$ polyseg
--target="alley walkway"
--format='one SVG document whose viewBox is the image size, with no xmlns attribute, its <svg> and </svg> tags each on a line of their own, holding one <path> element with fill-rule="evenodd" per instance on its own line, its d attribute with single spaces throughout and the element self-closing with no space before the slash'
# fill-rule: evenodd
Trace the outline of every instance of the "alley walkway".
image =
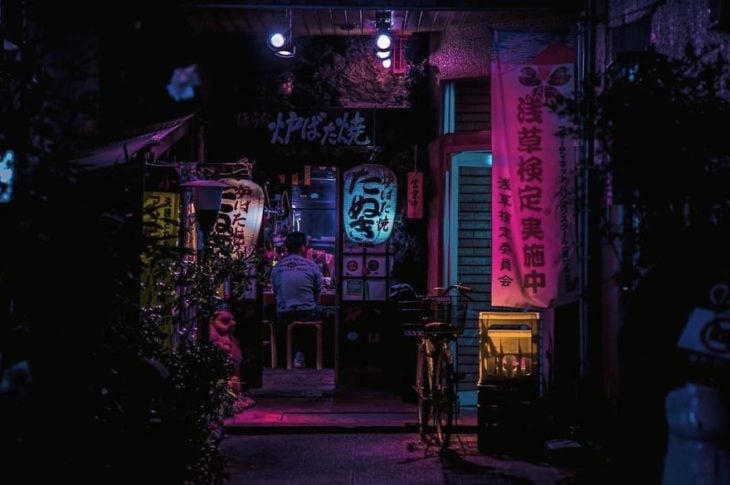
<svg viewBox="0 0 730 485">
<path fill-rule="evenodd" d="M 450 452 L 441 456 L 434 450 L 426 450 L 417 433 L 352 433 L 354 434 L 239 435 L 226 437 L 221 447 L 229 462 L 230 483 L 235 484 L 440 484 L 543 484 L 598 483 L 592 480 L 582 480 L 579 471 L 560 468 L 541 463 L 532 463 L 478 453 L 475 434 L 462 434 Z"/>
<path fill-rule="evenodd" d="M 231 483 L 292 484 L 457 484 L 538 484 L 599 483 L 598 475 L 583 463 L 574 468 L 561 467 L 544 461 L 533 461 L 479 452 L 477 448 L 477 429 L 476 408 L 463 407 L 459 414 L 458 436 L 454 438 L 450 451 L 440 456 L 435 449 L 426 449 L 416 431 L 417 413 L 415 403 L 406 402 L 395 393 L 370 389 L 335 390 L 333 371 L 306 369 L 294 370 L 264 369 L 264 387 L 250 392 L 257 404 L 226 421 L 226 433 L 221 448 L 227 460 Z"/>
</svg>

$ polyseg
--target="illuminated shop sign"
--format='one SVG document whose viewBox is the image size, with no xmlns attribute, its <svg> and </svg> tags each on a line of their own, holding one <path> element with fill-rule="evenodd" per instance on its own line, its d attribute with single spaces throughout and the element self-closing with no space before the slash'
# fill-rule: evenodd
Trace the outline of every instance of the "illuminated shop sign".
<svg viewBox="0 0 730 485">
<path fill-rule="evenodd" d="M 343 211 L 345 232 L 348 239 L 354 242 L 361 243 L 379 244 L 387 240 L 392 232 L 396 208 L 397 194 L 397 180 L 393 171 L 385 166 L 371 164 L 365 164 L 357 166 L 346 172 L 343 191 L 344 195 Z"/>
<path fill-rule="evenodd" d="M 232 233 L 237 251 L 236 256 L 244 256 L 250 254 L 255 250 L 263 216 L 264 202 L 263 189 L 253 181 L 246 179 L 226 178 L 221 181 L 229 185 L 223 192 L 220 208 L 214 232 L 223 235 Z"/>
</svg>

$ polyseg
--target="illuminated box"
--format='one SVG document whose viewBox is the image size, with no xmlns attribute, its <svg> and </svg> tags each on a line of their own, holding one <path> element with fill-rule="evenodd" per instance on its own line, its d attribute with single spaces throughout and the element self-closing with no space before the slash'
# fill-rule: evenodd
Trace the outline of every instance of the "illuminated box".
<svg viewBox="0 0 730 485">
<path fill-rule="evenodd" d="M 487 384 L 491 382 L 516 380 L 537 377 L 539 353 L 538 346 L 539 316 L 538 312 L 479 312 L 479 359 L 480 363 L 479 374 L 479 384 Z"/>
</svg>

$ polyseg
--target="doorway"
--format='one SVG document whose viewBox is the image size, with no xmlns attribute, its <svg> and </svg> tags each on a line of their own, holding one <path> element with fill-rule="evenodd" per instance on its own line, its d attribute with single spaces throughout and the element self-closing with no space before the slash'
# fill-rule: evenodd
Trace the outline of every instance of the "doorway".
<svg viewBox="0 0 730 485">
<path fill-rule="evenodd" d="M 445 175 L 444 228 L 443 287 L 460 282 L 472 288 L 470 309 L 463 332 L 456 343 L 451 343 L 457 372 L 465 377 L 456 385 L 461 406 L 474 406 L 477 401 L 476 387 L 478 379 L 479 355 L 478 312 L 489 308 L 491 289 L 491 177 L 492 155 L 487 151 L 464 151 L 451 156 L 450 170 Z"/>
<path fill-rule="evenodd" d="M 264 256 L 262 264 L 265 281 L 262 293 L 262 312 L 264 324 L 262 328 L 262 386 L 254 391 L 254 397 L 311 397 L 331 395 L 334 391 L 336 342 L 335 337 L 337 296 L 335 282 L 337 256 L 337 221 L 338 213 L 337 194 L 338 172 L 335 167 L 306 165 L 284 174 L 276 174 L 269 177 L 267 185 L 267 219 L 263 235 Z M 307 235 L 308 245 L 307 257 L 318 265 L 323 275 L 323 283 L 319 301 L 321 312 L 321 327 L 307 326 L 292 327 L 286 338 L 273 339 L 267 321 L 275 325 L 276 313 L 276 303 L 270 280 L 271 269 L 287 254 L 285 243 L 286 235 L 296 231 L 303 232 Z M 291 357 L 287 355 L 287 340 L 291 334 Z M 277 366 L 273 367 L 272 356 L 274 352 L 279 356 Z M 288 356 L 293 368 L 287 370 Z"/>
</svg>

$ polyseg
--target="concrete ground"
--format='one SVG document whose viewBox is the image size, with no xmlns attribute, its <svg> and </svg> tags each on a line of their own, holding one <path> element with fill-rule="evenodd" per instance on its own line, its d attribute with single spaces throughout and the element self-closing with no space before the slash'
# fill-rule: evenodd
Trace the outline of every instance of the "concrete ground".
<svg viewBox="0 0 730 485">
<path fill-rule="evenodd" d="M 371 389 L 335 389 L 333 370 L 296 369 L 292 370 L 264 369 L 264 387 L 249 392 L 257 404 L 226 420 L 222 451 L 227 460 L 230 483 L 305 484 L 363 484 L 456 483 L 537 484 L 602 483 L 602 470 L 592 470 L 586 460 L 566 460 L 561 467 L 538 453 L 530 459 L 478 451 L 477 408 L 460 408 L 458 432 L 448 452 L 439 454 L 435 448 L 426 448 L 416 431 L 416 404 L 405 401 L 396 393 Z"/>
<path fill-rule="evenodd" d="M 581 482 L 581 470 L 571 470 L 548 465 L 486 455 L 478 452 L 475 434 L 462 434 L 447 453 L 439 454 L 436 449 L 426 449 L 417 433 L 351 433 L 347 434 L 276 434 L 227 436 L 222 443 L 222 449 L 229 462 L 230 483 L 263 484 L 433 484 L 451 483 L 458 484 L 564 484 Z"/>
</svg>

